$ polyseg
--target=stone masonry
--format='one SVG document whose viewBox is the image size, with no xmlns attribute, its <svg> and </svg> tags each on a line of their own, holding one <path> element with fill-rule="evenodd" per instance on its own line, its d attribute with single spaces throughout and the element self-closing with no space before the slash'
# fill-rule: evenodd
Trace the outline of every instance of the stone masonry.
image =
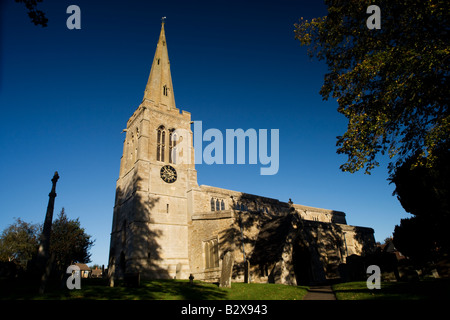
<svg viewBox="0 0 450 320">
<path fill-rule="evenodd" d="M 216 282 L 220 280 L 223 257 L 229 251 L 234 257 L 233 281 L 244 281 L 244 265 L 249 265 L 250 281 L 292 284 L 322 282 L 327 279 L 339 277 L 339 269 L 349 255 L 365 255 L 375 247 L 373 229 L 346 225 L 345 212 L 315 208 L 269 198 L 198 184 L 194 162 L 188 163 L 177 163 L 172 135 L 178 134 L 178 141 L 191 141 L 183 151 L 194 157 L 190 113 L 178 109 L 175 104 L 165 32 L 163 23 L 148 81 L 144 93 L 143 100 L 127 123 L 119 176 L 116 185 L 116 194 L 112 225 L 109 262 L 110 276 L 116 279 L 123 279 L 126 273 L 139 273 L 142 278 L 188 279 L 190 273 L 197 279 Z"/>
</svg>

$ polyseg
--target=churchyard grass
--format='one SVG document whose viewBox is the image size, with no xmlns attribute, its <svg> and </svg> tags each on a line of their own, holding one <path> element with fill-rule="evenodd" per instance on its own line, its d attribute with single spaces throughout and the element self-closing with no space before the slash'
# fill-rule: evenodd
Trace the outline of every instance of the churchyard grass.
<svg viewBox="0 0 450 320">
<path fill-rule="evenodd" d="M 164 280 L 142 281 L 140 286 L 136 288 L 125 287 L 120 284 L 112 288 L 107 285 L 107 282 L 101 279 L 82 279 L 80 291 L 76 289 L 70 290 L 64 287 L 56 286 L 49 288 L 45 294 L 41 296 L 34 292 L 33 288 L 22 283 L 13 287 L 11 282 L 8 283 L 9 290 L 0 290 L 0 299 L 15 300 L 78 300 L 82 299 L 97 300 L 302 300 L 307 291 L 307 287 L 295 286 L 289 286 L 277 284 L 233 283 L 231 288 L 219 288 L 217 284 L 194 281 L 193 285 L 190 285 L 188 280 Z"/>
<path fill-rule="evenodd" d="M 336 284 L 332 287 L 338 300 L 431 300 L 450 300 L 450 279 L 427 279 L 415 282 L 381 282 L 381 289 L 377 289 L 369 290 L 365 281 L 359 282 L 352 282 Z"/>
<path fill-rule="evenodd" d="M 280 284 L 266 284 L 252 283 L 248 284 L 242 283 L 232 283 L 231 288 L 221 289 L 227 292 L 228 299 L 233 300 L 302 300 L 305 295 L 306 295 L 308 287 L 302 286 L 291 286 Z"/>
<path fill-rule="evenodd" d="M 112 288 L 108 286 L 106 281 L 101 279 L 82 279 L 80 290 L 70 290 L 59 285 L 51 286 L 44 295 L 37 294 L 35 288 L 25 283 L 8 280 L 0 279 L 0 300 L 132 300 L 302 300 L 307 292 L 307 287 L 276 284 L 240 283 L 232 283 L 232 288 L 219 288 L 217 284 L 207 283 L 196 281 L 191 286 L 188 280 L 165 280 L 141 281 L 140 287 L 134 288 L 125 287 L 120 284 Z M 381 282 L 381 289 L 369 290 L 365 281 L 334 284 L 333 289 L 338 300 L 450 300 L 450 279 L 428 279 L 417 282 Z"/>
</svg>

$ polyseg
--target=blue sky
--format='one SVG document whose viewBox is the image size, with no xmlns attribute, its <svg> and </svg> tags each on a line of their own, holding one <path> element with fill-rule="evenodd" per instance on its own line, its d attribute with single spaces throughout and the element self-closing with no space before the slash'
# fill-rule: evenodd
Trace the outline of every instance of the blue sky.
<svg viewBox="0 0 450 320">
<path fill-rule="evenodd" d="M 278 173 L 272 176 L 260 176 L 260 165 L 196 165 L 199 183 L 288 201 L 291 197 L 294 203 L 346 212 L 348 224 L 374 228 L 377 242 L 391 235 L 401 218 L 409 217 L 392 193 L 394 186 L 388 184 L 387 159 L 380 159 L 383 164 L 370 175 L 343 173 L 338 168 L 347 158 L 336 154 L 336 136 L 345 133 L 347 120 L 337 112 L 336 100 L 323 101 L 319 93 L 326 70 L 324 63 L 308 58 L 306 51 L 294 37 L 294 24 L 302 17 L 308 19 L 326 14 L 325 6 L 319 1 L 233 1 L 126 1 L 45 0 L 39 6 L 50 20 L 47 28 L 35 26 L 30 22 L 24 7 L 11 0 L 3 4 L 1 20 L 0 83 L 0 174 L 2 182 L 0 186 L 0 230 L 5 229 L 17 216 L 28 222 L 43 223 L 54 170 L 60 174 L 55 205 L 55 216 L 64 208 L 71 219 L 79 218 L 82 226 L 95 240 L 91 263 L 107 264 L 116 181 L 118 177 L 124 137 L 121 133 L 128 119 L 141 102 L 152 62 L 160 30 L 161 17 L 167 16 L 165 27 L 176 103 L 179 109 L 191 112 L 193 120 L 202 121 L 203 129 L 216 128 L 225 133 L 225 129 L 280 129 L 280 165 Z M 66 8 L 73 3 L 81 8 L 81 30 L 68 30 Z"/>
</svg>

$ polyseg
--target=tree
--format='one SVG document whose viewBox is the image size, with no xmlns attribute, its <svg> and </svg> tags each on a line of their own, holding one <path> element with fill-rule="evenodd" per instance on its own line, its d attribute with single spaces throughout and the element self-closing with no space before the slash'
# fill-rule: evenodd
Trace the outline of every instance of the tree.
<svg viewBox="0 0 450 320">
<path fill-rule="evenodd" d="M 28 11 L 28 15 L 33 23 L 37 26 L 37 25 L 41 25 L 42 27 L 46 27 L 47 25 L 48 20 L 45 16 L 44 12 L 40 10 L 37 10 L 37 4 L 38 2 L 42 2 L 44 0 L 15 0 L 15 2 L 20 3 L 24 3 L 24 4 Z"/>
<path fill-rule="evenodd" d="M 63 207 L 61 212 L 53 223 L 50 241 L 50 254 L 55 254 L 55 259 L 56 271 L 60 273 L 64 273 L 67 267 L 74 262 L 86 263 L 90 262 L 90 255 L 89 250 L 95 242 L 91 240 L 91 236 L 86 234 L 84 228 L 81 228 L 78 218 L 74 220 L 69 220 Z"/>
<path fill-rule="evenodd" d="M 420 167 L 410 168 L 414 158 L 409 159 L 392 174 L 390 178 L 391 183 L 395 183 L 394 195 L 396 195 L 405 210 L 415 217 L 401 220 L 400 225 L 395 227 L 394 238 L 394 244 L 400 251 L 420 261 L 430 259 L 434 260 L 446 253 L 450 253 L 450 238 L 447 233 L 450 225 L 450 152 L 448 148 L 437 150 L 438 159 L 432 168 Z"/>
<path fill-rule="evenodd" d="M 395 226 L 394 235 L 394 244 L 397 250 L 410 259 L 415 267 L 422 268 L 431 262 L 436 262 L 440 257 L 438 248 L 434 239 L 433 229 L 429 228 L 429 222 L 422 217 L 410 217 L 412 218 L 401 219 L 400 224 Z"/>
<path fill-rule="evenodd" d="M 37 252 L 39 243 L 38 241 L 40 230 L 39 225 L 25 222 L 19 218 L 17 218 L 15 223 L 11 225 L 3 231 L 0 237 L 0 261 L 6 261 L 13 262 L 23 270 L 26 270 L 27 263 Z"/>
<path fill-rule="evenodd" d="M 329 15 L 307 21 L 302 19 L 295 27 L 296 38 L 304 45 L 310 46 L 308 51 L 309 55 L 325 61 L 328 67 L 320 93 L 325 100 L 331 97 L 337 99 L 339 112 L 348 118 L 347 132 L 337 138 L 337 152 L 348 156 L 347 161 L 340 166 L 341 170 L 353 173 L 364 168 L 367 174 L 379 164 L 375 156 L 387 153 L 391 159 L 397 158 L 388 165 L 390 173 L 411 157 L 416 157 L 411 165 L 433 167 L 437 158 L 436 150 L 449 141 L 450 123 L 449 100 L 450 84 L 449 80 L 450 48 L 449 44 L 450 30 L 450 2 L 446 0 L 404 0 L 400 1 L 380 0 L 376 3 L 381 9 L 381 29 L 369 29 L 365 22 L 370 16 L 365 12 L 372 1 L 326 0 Z"/>
</svg>

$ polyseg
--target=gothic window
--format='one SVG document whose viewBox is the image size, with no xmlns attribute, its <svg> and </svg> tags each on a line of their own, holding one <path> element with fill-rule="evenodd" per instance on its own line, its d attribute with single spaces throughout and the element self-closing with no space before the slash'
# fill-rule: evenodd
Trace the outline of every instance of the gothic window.
<svg viewBox="0 0 450 320">
<path fill-rule="evenodd" d="M 218 241 L 217 239 L 213 239 L 208 241 L 204 242 L 205 263 L 205 267 L 206 269 L 215 268 L 219 267 L 219 262 L 218 245 Z"/>
<path fill-rule="evenodd" d="M 161 137 L 162 131 L 160 127 L 157 132 L 157 161 L 160 161 L 161 157 Z"/>
<path fill-rule="evenodd" d="M 216 199 L 216 211 L 220 211 L 220 204 L 219 199 Z"/>
<path fill-rule="evenodd" d="M 164 162 L 165 154 L 165 131 L 162 131 L 162 135 L 161 150 L 161 161 Z"/>
<path fill-rule="evenodd" d="M 157 131 L 157 156 L 156 154 L 157 161 L 161 161 L 164 162 L 165 142 L 165 130 L 164 126 L 160 126 Z"/>
<path fill-rule="evenodd" d="M 172 145 L 172 141 L 173 135 L 172 131 L 169 131 L 169 163 L 173 163 L 172 160 L 172 149 L 173 149 Z"/>
<path fill-rule="evenodd" d="M 177 135 L 174 131 L 174 129 L 173 129 L 169 131 L 169 163 L 176 163 L 176 147 Z"/>
<path fill-rule="evenodd" d="M 221 200 L 221 210 L 225 210 L 225 205 L 224 200 Z"/>
<path fill-rule="evenodd" d="M 211 206 L 211 211 L 215 211 L 215 202 L 214 198 L 211 198 L 211 202 L 210 200 Z"/>
</svg>

